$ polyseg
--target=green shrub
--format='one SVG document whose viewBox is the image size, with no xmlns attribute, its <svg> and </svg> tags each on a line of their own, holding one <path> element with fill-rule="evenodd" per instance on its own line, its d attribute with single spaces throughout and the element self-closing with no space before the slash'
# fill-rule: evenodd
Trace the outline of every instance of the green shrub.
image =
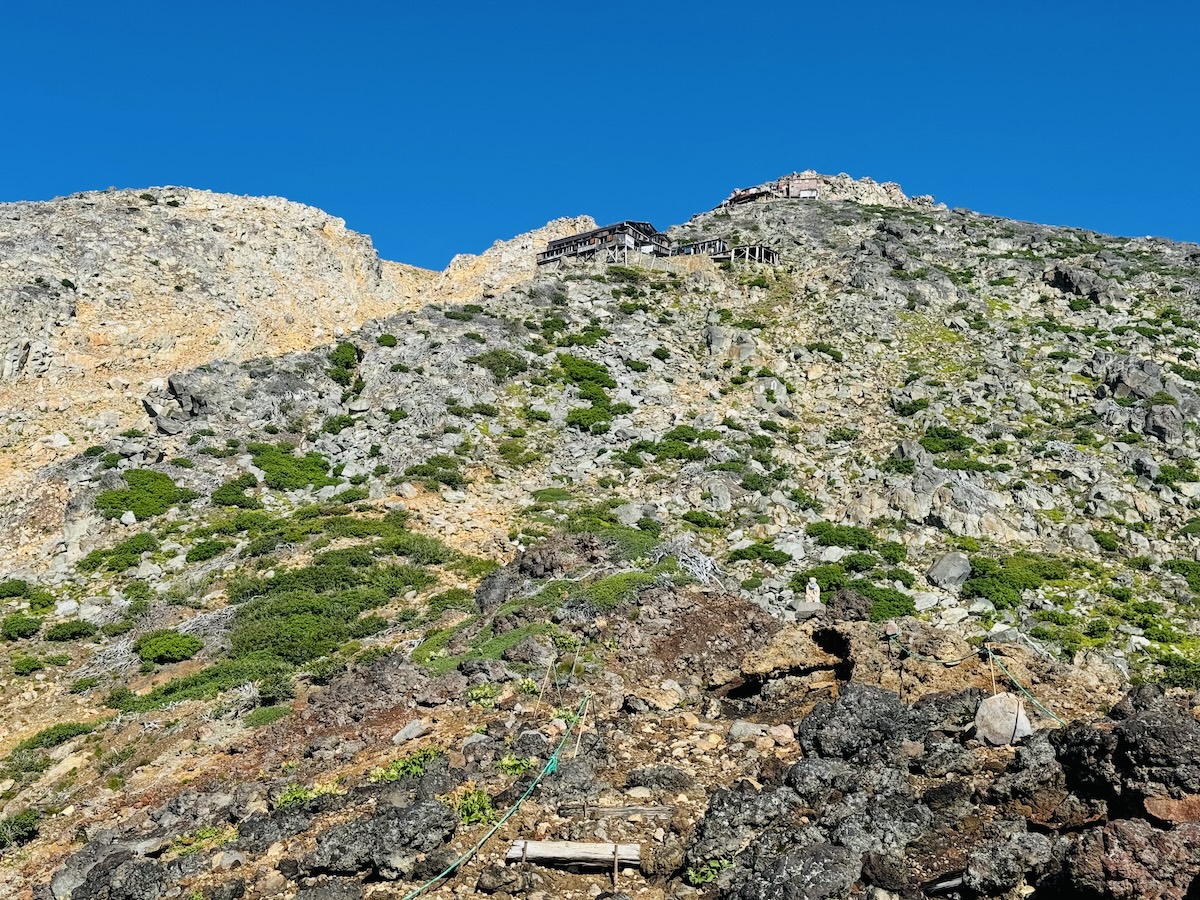
<svg viewBox="0 0 1200 900">
<path fill-rule="evenodd" d="M 528 365 L 524 358 L 511 351 L 499 349 L 492 349 L 469 358 L 465 361 L 486 369 L 490 372 L 497 383 L 505 381 L 528 370 Z"/>
<path fill-rule="evenodd" d="M 14 655 L 11 660 L 12 667 L 15 674 L 19 676 L 26 676 L 45 668 L 44 661 L 36 657 L 25 655 Z"/>
<path fill-rule="evenodd" d="M 849 549 L 860 550 L 871 550 L 877 545 L 877 538 L 868 530 L 863 527 L 834 525 L 828 522 L 815 522 L 807 526 L 806 533 L 815 539 L 817 544 L 821 546 L 836 546 Z"/>
<path fill-rule="evenodd" d="M 919 441 L 922 446 L 931 453 L 960 452 L 967 450 L 974 445 L 975 441 L 958 430 L 948 426 L 934 426 L 929 428 Z"/>
<path fill-rule="evenodd" d="M 73 681 L 69 688 L 70 693 L 75 694 L 79 694 L 84 693 L 98 685 L 101 680 L 98 676 L 86 676 Z"/>
<path fill-rule="evenodd" d="M 393 347 L 397 346 L 397 338 L 391 334 L 385 333 L 378 336 L 377 335 L 376 342 L 379 346 L 388 347 Z"/>
<path fill-rule="evenodd" d="M 847 426 L 839 426 L 830 430 L 827 440 L 830 442 L 836 443 L 854 441 L 859 435 L 859 430 L 855 428 Z"/>
<path fill-rule="evenodd" d="M 404 474 L 408 476 L 421 478 L 426 480 L 427 485 L 435 488 L 439 484 L 454 488 L 461 487 L 467 483 L 465 478 L 459 470 L 459 459 L 443 454 L 438 454 L 428 458 L 424 463 L 414 465 L 406 468 Z"/>
<path fill-rule="evenodd" d="M 996 560 L 984 557 L 971 557 L 972 576 L 962 586 L 962 597 L 969 598 L 980 597 L 991 601 L 997 609 L 1010 609 L 1019 605 L 1022 591 L 1035 589 L 1048 581 L 1066 578 L 1070 571 L 1066 563 L 1052 557 L 1030 553 L 1023 553 Z"/>
<path fill-rule="evenodd" d="M 915 473 L 916 467 L 915 459 L 892 456 L 885 459 L 880 465 L 880 470 L 884 472 L 910 475 Z"/>
<path fill-rule="evenodd" d="M 96 458 L 101 456 L 106 452 L 106 448 L 101 445 L 91 445 L 83 453 L 84 458 Z"/>
<path fill-rule="evenodd" d="M 7 641 L 14 641 L 31 637 L 37 633 L 41 626 L 41 620 L 37 618 L 20 613 L 13 613 L 5 617 L 0 624 L 0 632 Z"/>
<path fill-rule="evenodd" d="M 1163 405 L 1177 405 L 1178 401 L 1173 395 L 1165 391 L 1158 391 L 1150 397 L 1146 399 L 1146 405 L 1150 406 Z"/>
<path fill-rule="evenodd" d="M 318 488 L 339 483 L 336 478 L 329 477 L 329 463 L 322 455 L 314 451 L 308 453 L 301 457 L 295 456 L 290 445 L 281 443 L 277 445 L 253 443 L 248 445 L 254 465 L 264 472 L 264 479 L 267 486 L 277 490 L 298 490 L 310 486 Z"/>
<path fill-rule="evenodd" d="M 604 388 L 614 388 L 618 386 L 606 367 L 602 364 L 593 362 L 568 354 L 558 354 L 557 358 L 562 377 L 567 381 L 577 385 L 591 383 Z"/>
<path fill-rule="evenodd" d="M 30 591 L 30 585 L 25 580 L 19 579 L 10 579 L 0 583 L 0 599 L 18 598 L 27 597 Z"/>
<path fill-rule="evenodd" d="M 246 727 L 257 728 L 270 725 L 288 716 L 292 713 L 291 707 L 284 705 L 261 706 L 246 714 L 241 721 Z"/>
<path fill-rule="evenodd" d="M 877 567 L 878 561 L 874 554 L 859 552 L 853 553 L 845 557 L 840 561 L 842 566 L 849 572 L 867 572 Z"/>
<path fill-rule="evenodd" d="M 79 570 L 94 571 L 102 567 L 108 571 L 120 572 L 137 565 L 143 553 L 156 551 L 159 547 L 159 541 L 150 533 L 144 532 L 133 536 L 107 549 L 93 550 L 78 563 Z"/>
<path fill-rule="evenodd" d="M 640 572 L 625 572 L 598 580 L 587 587 L 578 595 L 599 609 L 612 609 L 623 603 L 635 600 L 642 588 L 655 583 L 655 576 Z"/>
<path fill-rule="evenodd" d="M 532 492 L 532 496 L 535 501 L 539 503 L 554 503 L 571 501 L 575 499 L 574 495 L 569 489 L 558 487 L 550 487 L 548 488 L 538 489 Z"/>
<path fill-rule="evenodd" d="M 335 349 L 329 353 L 327 358 L 333 366 L 345 369 L 350 369 L 356 366 L 359 360 L 359 354 L 355 345 L 348 342 L 342 342 L 337 345 Z"/>
<path fill-rule="evenodd" d="M 630 358 L 626 358 L 624 361 L 625 366 L 633 372 L 642 373 L 648 371 L 650 367 L 649 364 L 639 360 Z"/>
<path fill-rule="evenodd" d="M 747 560 L 768 562 L 777 565 L 782 565 L 791 561 L 791 556 L 785 552 L 776 550 L 769 543 L 757 542 L 748 546 L 734 551 L 729 554 L 729 561 L 733 562 Z"/>
<path fill-rule="evenodd" d="M 911 401 L 893 402 L 894 409 L 899 416 L 906 417 L 910 417 L 923 410 L 929 407 L 930 403 L 929 399 L 920 399 Z"/>
<path fill-rule="evenodd" d="M 590 407 L 576 408 L 569 411 L 565 421 L 567 425 L 578 430 L 598 434 L 608 432 L 613 416 L 607 408 L 591 406 Z"/>
<path fill-rule="evenodd" d="M 896 542 L 882 542 L 875 549 L 884 561 L 894 565 L 904 561 L 908 557 L 907 549 L 903 544 Z"/>
<path fill-rule="evenodd" d="M 77 722 L 66 722 L 57 724 L 44 729 L 16 745 L 14 751 L 22 751 L 54 748 L 76 737 L 88 734 L 94 731 L 102 722 L 96 721 L 91 723 Z"/>
<path fill-rule="evenodd" d="M 810 352 L 818 352 L 823 353 L 835 361 L 840 363 L 844 361 L 844 354 L 825 341 L 818 341 L 807 344 L 806 347 Z"/>
<path fill-rule="evenodd" d="M 207 561 L 218 556 L 233 545 L 229 542 L 218 540 L 203 540 L 190 547 L 185 558 L 188 563 L 197 563 Z"/>
<path fill-rule="evenodd" d="M 212 492 L 211 499 L 214 505 L 247 509 L 259 509 L 263 506 L 258 499 L 247 495 L 245 491 L 258 485 L 254 474 L 247 473 L 225 483 Z"/>
<path fill-rule="evenodd" d="M 849 585 L 850 589 L 862 595 L 871 601 L 869 616 L 872 622 L 915 615 L 916 610 L 913 598 L 893 588 L 881 587 L 858 579 Z"/>
<path fill-rule="evenodd" d="M 97 509 L 111 518 L 119 518 L 125 511 L 131 511 L 140 521 L 164 513 L 174 505 L 189 502 L 199 496 L 196 492 L 178 486 L 167 476 L 158 472 L 134 469 L 122 474 L 128 488 L 102 491 L 97 497 L 95 503 Z"/>
<path fill-rule="evenodd" d="M 327 417 L 322 426 L 322 430 L 326 433 L 335 435 L 355 424 L 355 420 L 353 416 L 346 414 Z"/>
<path fill-rule="evenodd" d="M 249 683 L 258 682 L 270 676 L 288 672 L 291 668 L 279 659 L 261 653 L 223 661 L 193 674 L 174 679 L 144 695 L 138 695 L 125 688 L 114 689 L 105 701 L 109 707 L 128 712 L 141 712 L 161 707 L 174 702 L 209 699 L 224 691 Z"/>
<path fill-rule="evenodd" d="M 700 528 L 721 528 L 724 524 L 723 520 L 719 517 L 707 512 L 698 510 L 690 510 L 683 515 L 682 519 L 687 522 Z"/>
<path fill-rule="evenodd" d="M 650 354 L 657 359 L 664 362 L 670 358 L 670 353 L 666 348 L 659 346 Z"/>
<path fill-rule="evenodd" d="M 0 850 L 18 846 L 28 843 L 38 835 L 38 826 L 41 816 L 38 812 L 32 809 L 26 809 L 18 814 L 0 819 Z"/>
<path fill-rule="evenodd" d="M 62 642 L 80 639 L 94 636 L 98 630 L 97 626 L 90 622 L 79 619 L 74 619 L 58 623 L 50 627 L 44 635 L 46 640 Z"/>
<path fill-rule="evenodd" d="M 804 511 L 813 510 L 820 510 L 823 506 L 815 497 L 800 489 L 794 489 L 788 493 L 789 499 L 796 503 L 799 509 Z"/>
<path fill-rule="evenodd" d="M 199 638 L 168 629 L 149 632 L 141 636 L 134 642 L 133 649 L 145 663 L 153 664 L 174 663 L 189 659 L 202 649 L 203 643 Z"/>
<path fill-rule="evenodd" d="M 1116 535 L 1110 532 L 1095 530 L 1090 530 L 1090 534 L 1101 549 L 1107 552 L 1116 552 L 1119 548 L 1119 540 Z"/>
</svg>

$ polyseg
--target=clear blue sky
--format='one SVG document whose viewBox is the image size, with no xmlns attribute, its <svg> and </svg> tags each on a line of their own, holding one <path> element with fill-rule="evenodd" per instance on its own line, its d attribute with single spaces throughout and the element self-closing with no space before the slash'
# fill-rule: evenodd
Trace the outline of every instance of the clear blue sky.
<svg viewBox="0 0 1200 900">
<path fill-rule="evenodd" d="M 383 257 L 433 267 L 564 215 L 590 214 L 601 220 L 645 218 L 664 228 L 720 201 L 730 189 L 806 168 L 900 182 L 906 190 L 989 213 L 1130 235 L 1155 234 L 1199 242 L 1200 8 L 1187 2 L 962 2 L 757 3 L 435 2 L 94 2 L 30 3 L 7 3 L 0 29 L 0 200 L 45 199 L 87 189 L 179 184 L 238 193 L 279 195 L 321 207 L 372 236 Z"/>
</svg>

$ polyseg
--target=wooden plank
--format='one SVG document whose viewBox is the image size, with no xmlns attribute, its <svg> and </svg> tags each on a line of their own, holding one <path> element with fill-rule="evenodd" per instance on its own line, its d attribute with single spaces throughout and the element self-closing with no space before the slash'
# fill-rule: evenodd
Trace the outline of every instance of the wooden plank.
<svg viewBox="0 0 1200 900">
<path fill-rule="evenodd" d="M 505 855 L 506 862 L 526 861 L 553 866 L 574 866 L 609 869 L 616 865 L 623 867 L 641 867 L 640 844 L 558 841 L 534 841 L 516 840 Z"/>
</svg>

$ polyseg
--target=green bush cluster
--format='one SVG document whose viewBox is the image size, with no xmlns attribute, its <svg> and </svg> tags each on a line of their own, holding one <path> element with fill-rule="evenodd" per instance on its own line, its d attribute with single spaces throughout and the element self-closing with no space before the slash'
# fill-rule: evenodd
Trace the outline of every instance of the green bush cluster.
<svg viewBox="0 0 1200 900">
<path fill-rule="evenodd" d="M 393 334 L 385 333 L 377 336 L 376 341 L 377 345 L 384 347 L 391 348 L 397 346 L 397 339 Z"/>
<path fill-rule="evenodd" d="M 975 445 L 975 441 L 959 430 L 948 426 L 931 426 L 920 439 L 919 443 L 929 452 L 935 454 L 950 452 L 963 452 Z"/>
<path fill-rule="evenodd" d="M 821 546 L 836 546 L 849 549 L 860 550 L 874 549 L 879 542 L 873 533 L 867 529 L 857 526 L 844 526 L 822 521 L 811 523 L 806 529 L 806 533 L 815 539 L 816 543 Z"/>
<path fill-rule="evenodd" d="M 156 537 L 147 531 L 133 536 L 107 549 L 95 549 L 77 563 L 79 570 L 91 572 L 103 568 L 108 571 L 120 572 L 138 565 L 143 553 L 157 551 L 160 545 Z"/>
<path fill-rule="evenodd" d="M 566 529 L 571 534 L 591 533 L 610 545 L 618 559 L 632 559 L 648 555 L 658 543 L 658 536 L 636 527 L 624 526 L 615 516 L 613 502 L 580 508 L 572 512 L 567 518 Z"/>
<path fill-rule="evenodd" d="M 199 638 L 169 629 L 164 629 L 149 632 L 139 637 L 134 643 L 133 648 L 143 662 L 153 665 L 180 662 L 191 658 L 203 648 L 203 643 Z"/>
<path fill-rule="evenodd" d="M 96 498 L 95 505 L 98 510 L 111 518 L 118 518 L 129 510 L 141 521 L 164 513 L 173 506 L 191 501 L 199 496 L 196 492 L 176 485 L 168 476 L 155 471 L 135 469 L 123 473 L 122 477 L 129 487 L 102 491 Z"/>
<path fill-rule="evenodd" d="M 143 712 L 177 702 L 209 699 L 224 691 L 271 676 L 290 673 L 291 667 L 280 659 L 266 654 L 254 654 L 242 658 L 225 660 L 191 675 L 175 679 L 142 695 L 135 694 L 127 688 L 117 688 L 110 693 L 105 702 L 109 707 L 127 712 Z"/>
<path fill-rule="evenodd" d="M 836 362 L 840 363 L 844 361 L 844 357 L 843 353 L 825 341 L 817 341 L 806 344 L 806 348 L 811 352 L 818 352 L 826 355 Z"/>
<path fill-rule="evenodd" d="M 246 491 L 258 485 L 254 474 L 246 473 L 225 483 L 212 492 L 211 499 L 212 503 L 218 506 L 248 509 L 262 509 L 262 504 L 257 498 L 247 495 Z"/>
<path fill-rule="evenodd" d="M 992 602 L 997 609 L 1010 609 L 1019 605 L 1022 592 L 1038 588 L 1047 581 L 1062 580 L 1070 575 L 1070 567 L 1064 561 L 1050 556 L 1032 553 L 1021 553 L 998 559 L 976 556 L 971 557 L 971 577 L 962 585 L 962 596 L 966 598 L 983 598 Z"/>
<path fill-rule="evenodd" d="M 339 483 L 336 478 L 330 477 L 328 460 L 313 450 L 297 458 L 292 446 L 285 443 L 274 444 L 250 443 L 247 448 L 252 455 L 253 464 L 264 472 L 264 480 L 268 487 L 278 490 L 298 490 L 308 487 L 318 488 Z"/>
<path fill-rule="evenodd" d="M 610 576 L 596 581 L 582 589 L 577 595 L 581 599 L 600 609 L 613 609 L 621 604 L 635 600 L 642 588 L 655 583 L 656 577 L 643 572 L 626 572 Z"/>
<path fill-rule="evenodd" d="M 326 418 L 322 425 L 322 431 L 328 434 L 336 435 L 355 424 L 355 420 L 353 416 L 348 414 L 341 414 L 332 416 Z"/>
<path fill-rule="evenodd" d="M 291 707 L 284 705 L 260 706 L 245 715 L 241 721 L 246 727 L 257 728 L 270 725 L 288 716 L 292 713 Z"/>
<path fill-rule="evenodd" d="M 691 510 L 683 514 L 682 519 L 690 524 L 694 525 L 699 528 L 710 528 L 715 529 L 723 527 L 724 522 L 720 517 L 704 511 L 696 510 Z"/>
<path fill-rule="evenodd" d="M 14 751 L 24 751 L 54 748 L 74 738 L 91 733 L 103 723 L 99 721 L 92 722 L 64 722 L 45 728 L 16 745 Z"/>
<path fill-rule="evenodd" d="M 357 367 L 360 357 L 358 349 L 355 345 L 349 342 L 341 342 L 326 356 L 332 367 L 326 372 L 332 380 L 343 386 L 349 386 L 353 378 L 353 371 Z"/>
<path fill-rule="evenodd" d="M 430 490 L 436 490 L 439 485 L 456 488 L 466 485 L 467 481 L 459 469 L 460 461 L 455 457 L 444 454 L 437 454 L 428 458 L 425 462 L 407 467 L 403 473 L 407 476 L 423 479 Z"/>
<path fill-rule="evenodd" d="M 7 641 L 14 641 L 32 637 L 41 629 L 41 619 L 20 613 L 13 613 L 4 617 L 0 624 L 0 633 Z"/>
<path fill-rule="evenodd" d="M 492 349 L 467 359 L 468 362 L 486 369 L 490 372 L 498 384 L 528 370 L 528 364 L 523 357 L 511 351 L 500 349 Z"/>
<path fill-rule="evenodd" d="M 770 543 L 757 542 L 745 547 L 731 552 L 728 557 L 730 562 L 743 561 L 761 561 L 781 565 L 791 561 L 791 556 L 785 552 L 774 549 Z"/>
<path fill-rule="evenodd" d="M 25 844 L 33 840 L 38 835 L 38 827 L 41 817 L 40 813 L 32 809 L 27 809 L 12 816 L 0 818 L 0 850 Z"/>
<path fill-rule="evenodd" d="M 90 622 L 79 619 L 72 619 L 55 624 L 46 631 L 44 636 L 46 640 L 57 642 L 65 642 L 94 636 L 98 630 L 97 626 Z"/>
</svg>

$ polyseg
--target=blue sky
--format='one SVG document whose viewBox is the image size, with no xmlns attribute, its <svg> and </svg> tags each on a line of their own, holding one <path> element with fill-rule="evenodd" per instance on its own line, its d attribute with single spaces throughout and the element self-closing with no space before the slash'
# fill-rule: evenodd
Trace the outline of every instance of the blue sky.
<svg viewBox="0 0 1200 900">
<path fill-rule="evenodd" d="M 718 203 L 731 189 L 806 168 L 900 182 L 906 190 L 989 213 L 1128 235 L 1155 234 L 1200 242 L 1200 180 L 1196 176 L 1200 67 L 1194 62 L 1200 31 L 1200 7 L 1190 3 L 1030 2 L 689 3 L 355 2 L 76 2 L 7 4 L 0 32 L 0 201 L 53 197 L 90 189 L 178 184 L 239 193 L 279 195 L 321 207 L 372 236 L 383 257 L 440 269 L 455 252 L 474 252 L 561 215 L 648 219 L 662 228 Z"/>
</svg>

